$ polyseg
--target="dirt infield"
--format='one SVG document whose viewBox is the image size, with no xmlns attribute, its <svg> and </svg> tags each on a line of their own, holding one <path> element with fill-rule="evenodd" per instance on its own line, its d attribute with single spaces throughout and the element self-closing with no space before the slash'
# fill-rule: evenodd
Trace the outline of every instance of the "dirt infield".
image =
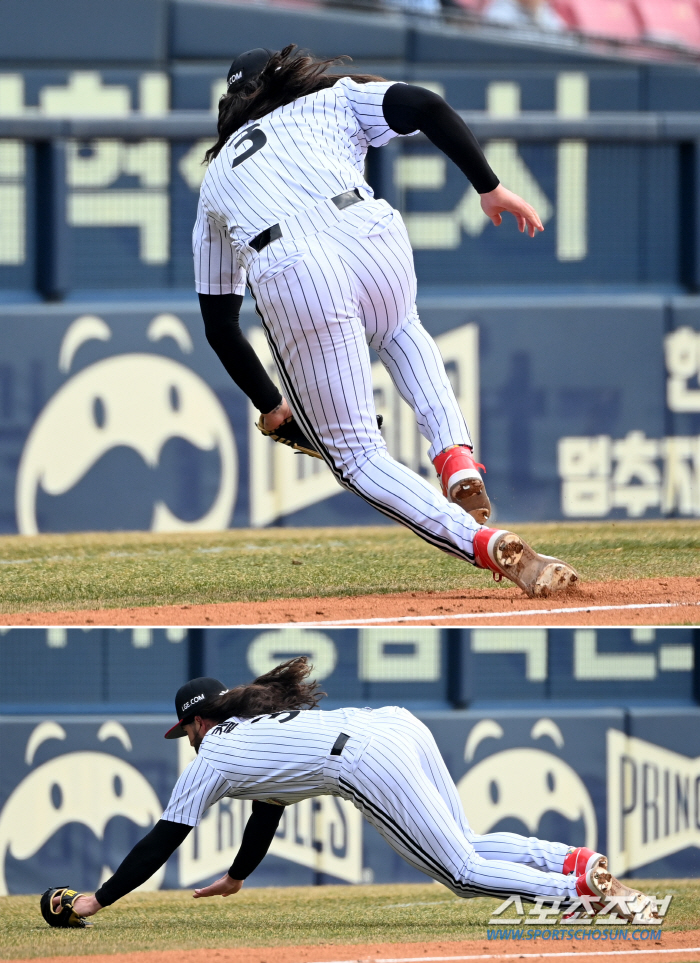
<svg viewBox="0 0 700 963">
<path fill-rule="evenodd" d="M 530 600 L 516 587 L 497 590 L 467 589 L 458 591 L 337 597 L 282 599 L 264 602 L 245 602 L 113 609 L 4 614 L 0 616 L 0 625 L 124 625 L 141 626 L 186 625 L 192 626 L 286 624 L 401 624 L 538 626 L 575 625 L 661 625 L 700 624 L 700 577 L 624 580 L 584 583 L 572 591 L 549 600 Z"/>
<path fill-rule="evenodd" d="M 543 940 L 497 941 L 479 940 L 454 942 L 359 945 L 335 945 L 290 946 L 267 948 L 185 949 L 88 956 L 70 956 L 71 963 L 410 963 L 473 960 L 536 959 L 553 961 L 574 958 L 581 963 L 599 963 L 614 956 L 617 963 L 638 963 L 667 960 L 671 963 L 688 963 L 700 960 L 700 930 L 664 933 L 659 941 L 633 941 L 631 937 L 623 941 L 593 942 L 589 940 Z M 67 956 L 43 958 L 43 963 L 65 963 Z M 36 959 L 25 963 L 38 963 Z"/>
</svg>

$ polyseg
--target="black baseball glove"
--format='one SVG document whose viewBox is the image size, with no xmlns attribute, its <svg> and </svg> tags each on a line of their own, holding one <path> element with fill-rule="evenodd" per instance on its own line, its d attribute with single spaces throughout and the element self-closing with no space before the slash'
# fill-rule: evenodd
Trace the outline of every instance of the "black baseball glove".
<svg viewBox="0 0 700 963">
<path fill-rule="evenodd" d="M 263 414 L 255 426 L 265 435 L 275 441 L 286 445 L 298 451 L 316 458 L 322 458 L 312 443 L 308 439 L 292 415 L 275 429 L 268 429 L 263 426 Z"/>
<path fill-rule="evenodd" d="M 298 451 L 317 458 L 321 458 L 321 456 L 313 443 L 308 439 L 292 415 L 276 429 L 268 429 L 264 427 L 262 414 L 255 426 L 264 434 L 275 441 L 286 445 Z M 377 419 L 378 428 L 381 429 L 383 422 L 383 416 L 378 414 Z"/>
<path fill-rule="evenodd" d="M 74 902 L 78 897 L 83 895 L 74 890 L 65 887 L 49 888 L 41 897 L 40 904 L 42 916 L 50 926 L 60 928 L 84 928 L 91 925 L 85 918 L 77 915 L 73 908 Z M 56 896 L 60 897 L 58 907 L 54 907 L 54 900 Z"/>
</svg>

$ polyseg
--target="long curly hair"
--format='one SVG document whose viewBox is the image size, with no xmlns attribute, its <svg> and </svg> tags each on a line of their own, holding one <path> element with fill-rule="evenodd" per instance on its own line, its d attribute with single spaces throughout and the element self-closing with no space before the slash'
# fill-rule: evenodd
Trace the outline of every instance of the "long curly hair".
<svg viewBox="0 0 700 963">
<path fill-rule="evenodd" d="M 249 121 L 259 119 L 274 110 L 304 96 L 332 86 L 344 77 L 350 77 L 358 83 L 385 80 L 380 76 L 344 73 L 327 73 L 328 67 L 350 61 L 349 56 L 319 61 L 300 51 L 294 44 L 290 44 L 270 58 L 260 74 L 235 90 L 224 93 L 219 102 L 218 125 L 218 140 L 205 154 L 205 162 L 208 163 L 217 156 L 232 134 Z"/>
<path fill-rule="evenodd" d="M 307 681 L 313 668 L 306 657 L 297 657 L 281 664 L 248 684 L 238 686 L 207 700 L 198 707 L 197 715 L 220 722 L 232 717 L 248 718 L 284 710 L 316 708 L 326 693 L 319 690 L 319 685 L 315 680 Z"/>
</svg>

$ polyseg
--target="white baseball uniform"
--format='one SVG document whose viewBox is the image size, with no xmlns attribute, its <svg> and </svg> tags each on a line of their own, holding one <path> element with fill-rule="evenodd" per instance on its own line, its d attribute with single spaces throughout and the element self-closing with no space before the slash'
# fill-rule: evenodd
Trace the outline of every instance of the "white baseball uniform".
<svg viewBox="0 0 700 963">
<path fill-rule="evenodd" d="M 203 182 L 193 240 L 197 292 L 205 294 L 243 293 L 246 281 L 254 297 L 287 398 L 297 420 L 315 444 L 340 483 L 445 552 L 473 562 L 472 538 L 479 526 L 472 516 L 448 501 L 425 480 L 390 457 L 376 425 L 368 345 L 375 349 L 405 401 L 414 408 L 420 432 L 430 441 L 430 458 L 454 444 L 471 444 L 467 425 L 456 401 L 436 344 L 422 326 L 415 307 L 416 281 L 411 248 L 401 215 L 384 201 L 375 199 L 363 175 L 367 147 L 383 145 L 396 135 L 384 119 L 382 104 L 389 82 L 359 84 L 346 77 L 329 88 L 295 100 L 236 132 L 209 166 Z M 282 235 L 258 252 L 248 243 L 272 225 L 279 225 Z M 365 200 L 339 211 L 331 198 L 357 188 Z"/>
<path fill-rule="evenodd" d="M 328 794 L 351 800 L 388 843 L 409 863 L 463 897 L 519 895 L 524 898 L 576 899 L 576 877 L 561 874 L 568 846 L 509 833 L 476 834 L 470 829 L 455 786 L 429 729 L 404 708 L 388 707 L 379 710 L 359 709 L 284 711 L 245 720 L 233 718 L 212 728 L 203 739 L 197 757 L 181 774 L 162 819 L 196 827 L 209 807 L 225 796 L 290 804 L 309 797 Z"/>
</svg>

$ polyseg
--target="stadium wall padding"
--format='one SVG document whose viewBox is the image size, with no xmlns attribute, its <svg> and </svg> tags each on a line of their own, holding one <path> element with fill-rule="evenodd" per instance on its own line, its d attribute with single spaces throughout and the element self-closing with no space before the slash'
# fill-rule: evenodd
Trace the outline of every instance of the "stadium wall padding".
<svg viewBox="0 0 700 963">
<path fill-rule="evenodd" d="M 608 851 L 614 873 L 663 878 L 700 876 L 698 795 L 699 710 L 550 709 L 453 713 L 423 713 L 460 793 L 468 819 L 476 832 L 512 831 Z M 0 893 L 37 893 L 63 879 L 81 890 L 93 891 L 160 815 L 179 772 L 194 756 L 184 740 L 166 742 L 162 735 L 172 722 L 171 716 L 51 716 L 0 717 Z M 324 797 L 288 808 L 269 855 L 247 884 L 252 886 L 333 883 L 420 881 L 423 877 L 392 854 L 376 832 L 366 825 L 351 804 Z M 249 808 L 240 801 L 226 799 L 217 805 L 151 884 L 150 888 L 187 888 L 220 875 L 228 868 L 239 844 Z M 619 847 L 621 822 L 627 842 Z M 631 772 L 636 782 L 633 796 L 629 790 Z"/>
<path fill-rule="evenodd" d="M 4 306 L 0 310 L 0 478 L 0 531 L 170 530 L 205 520 L 211 529 L 276 524 L 382 524 L 383 517 L 337 485 L 326 468 L 262 437 L 253 427 L 256 414 L 229 378 L 205 339 L 198 308 L 190 301 L 156 301 Z M 418 302 L 423 322 L 438 342 L 483 463 L 497 521 L 699 516 L 700 434 L 699 342 L 700 301 L 639 294 L 614 297 L 426 297 Z M 373 362 L 376 408 L 385 416 L 384 435 L 391 453 L 429 479 L 436 480 L 421 439 L 380 362 Z M 247 301 L 243 317 L 253 344 L 275 373 L 262 332 Z M 159 500 L 168 505 L 169 517 L 153 514 Z"/>
<path fill-rule="evenodd" d="M 581 143 L 486 141 L 486 153 L 501 179 L 523 193 L 537 208 L 547 229 L 533 241 L 521 237 L 511 217 L 497 230 L 481 212 L 478 197 L 460 171 L 424 139 L 405 138 L 369 155 L 368 178 L 376 189 L 403 213 L 412 243 L 420 286 L 517 291 L 554 285 L 560 290 L 682 290 L 693 281 L 696 243 L 679 199 L 692 189 L 680 142 L 620 143 L 610 141 Z M 204 167 L 200 163 L 209 141 L 150 139 L 137 143 L 107 138 L 80 142 L 69 140 L 55 144 L 56 157 L 64 167 L 50 192 L 43 187 L 42 147 L 12 139 L 5 142 L 1 171 L 5 214 L 0 229 L 0 301 L 33 300 L 39 292 L 51 298 L 85 297 L 98 290 L 127 298 L 137 291 L 192 290 L 191 234 Z M 424 83 L 442 91 L 457 110 L 480 111 L 493 107 L 492 98 L 505 96 L 516 114 L 564 109 L 561 92 L 576 88 L 578 108 L 586 112 L 647 110 L 650 96 L 657 111 L 688 108 L 687 91 L 699 92 L 700 72 L 690 72 L 681 84 L 679 67 L 668 84 L 661 68 L 649 75 L 644 67 L 595 63 L 579 68 L 541 61 L 493 63 L 409 61 L 382 41 L 382 26 L 368 33 L 377 49 L 358 38 L 368 35 L 363 18 L 349 14 L 342 30 L 351 46 L 362 43 L 369 59 L 363 67 L 391 79 Z M 7 61 L 0 74 L 0 116 L 29 113 L 121 116 L 166 114 L 169 109 L 211 111 L 225 86 L 227 60 L 203 40 L 210 53 L 203 61 L 178 60 L 156 69 L 139 69 L 117 58 L 109 65 L 42 63 L 29 67 Z M 41 270 L 56 253 L 58 247 L 64 267 L 59 284 L 47 289 Z M 201 17 L 202 3 L 182 4 L 182 16 Z M 233 16 L 240 8 L 214 4 L 211 16 Z M 326 23 L 309 13 L 308 23 L 327 37 Z M 195 42 L 197 31 L 189 22 L 182 26 L 182 36 Z M 273 25 L 300 14 L 274 12 Z M 272 16 L 267 8 L 255 8 L 251 16 Z M 55 231 L 48 231 L 49 211 L 56 217 Z M 215 136 L 215 114 L 211 114 L 211 137 Z M 676 103 L 671 92 L 683 90 Z M 227 37 L 223 26 L 214 36 Z"/>
<path fill-rule="evenodd" d="M 574 164 L 555 141 L 528 143 L 494 140 L 485 149 L 504 182 L 518 185 L 540 212 L 546 229 L 533 240 L 522 236 L 510 216 L 496 229 L 481 211 L 478 196 L 458 169 L 425 140 L 407 138 L 381 149 L 368 158 L 369 178 L 379 193 L 402 212 L 412 244 L 419 288 L 525 293 L 540 292 L 549 286 L 564 292 L 679 291 L 692 272 L 694 243 L 680 207 L 682 163 L 678 143 L 580 143 Z M 69 172 L 57 180 L 51 197 L 42 187 L 41 155 L 33 145 L 10 139 L 2 174 L 7 206 L 0 247 L 0 300 L 31 301 L 43 290 L 41 270 L 59 247 L 64 268 L 52 298 L 85 299 L 101 291 L 124 299 L 159 290 L 180 294 L 193 288 L 191 237 L 203 171 L 201 161 L 210 141 L 150 139 L 136 144 L 108 139 L 57 142 L 56 156 Z M 98 101 L 118 102 L 115 108 L 135 111 L 155 91 L 164 99 L 171 81 L 163 74 L 148 75 L 117 69 L 94 72 L 43 70 L 7 75 L 23 81 L 22 93 L 29 108 L 45 97 L 58 97 L 68 105 L 87 87 Z M 551 109 L 561 71 L 528 76 L 517 70 L 458 73 L 436 70 L 415 70 L 415 81 L 439 85 L 459 109 L 482 109 L 489 90 L 503 83 L 528 102 L 528 109 Z M 172 72 L 172 95 L 179 109 L 202 109 L 218 96 L 221 69 L 207 68 L 191 73 L 182 68 Z M 615 98 L 607 93 L 610 77 L 603 72 L 590 75 L 590 96 L 627 103 L 635 96 L 634 85 L 615 86 Z M 54 234 L 47 232 L 49 204 L 59 213 Z M 384 71 L 393 78 L 402 70 Z"/>
<path fill-rule="evenodd" d="M 418 711 L 436 711 L 451 708 L 578 704 L 691 705 L 698 697 L 697 679 L 700 662 L 694 657 L 698 630 L 675 628 L 578 629 L 508 628 L 373 627 L 369 629 L 317 628 L 244 629 L 59 628 L 10 628 L 0 634 L 0 705 L 5 713 L 66 713 L 169 711 L 176 689 L 193 675 L 216 677 L 229 687 L 253 680 L 287 659 L 305 655 L 314 667 L 314 675 L 327 695 L 324 705 L 336 708 L 349 704 L 375 707 L 397 703 Z"/>
</svg>

